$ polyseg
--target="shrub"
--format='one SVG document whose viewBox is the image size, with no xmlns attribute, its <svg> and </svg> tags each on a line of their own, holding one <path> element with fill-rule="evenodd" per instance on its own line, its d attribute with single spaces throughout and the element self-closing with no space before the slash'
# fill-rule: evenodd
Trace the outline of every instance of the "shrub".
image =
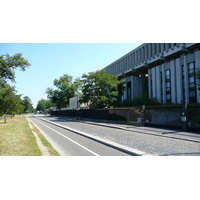
<svg viewBox="0 0 200 200">
<path fill-rule="evenodd" d="M 200 115 L 195 115 L 197 116 L 194 116 L 192 120 L 191 121 L 191 122 L 196 123 L 200 123 Z"/>
<path fill-rule="evenodd" d="M 133 98 L 133 100 L 128 100 L 128 99 L 123 101 L 123 106 L 126 107 L 133 107 L 145 105 L 159 105 L 161 104 L 157 98 L 149 98 L 147 94 L 142 94 L 144 95 L 141 95 L 137 97 Z"/>
</svg>

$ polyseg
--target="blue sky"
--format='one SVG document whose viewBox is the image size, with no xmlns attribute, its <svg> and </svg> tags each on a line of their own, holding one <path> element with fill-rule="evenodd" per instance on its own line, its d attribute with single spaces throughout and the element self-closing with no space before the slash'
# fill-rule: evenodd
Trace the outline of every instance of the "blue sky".
<svg viewBox="0 0 200 200">
<path fill-rule="evenodd" d="M 47 99 L 45 92 L 48 87 L 53 87 L 53 80 L 61 76 L 66 73 L 74 78 L 81 77 L 85 73 L 86 73 L 102 69 L 117 59 L 142 44 L 140 43 L 0 43 L 0 55 L 7 53 L 10 55 L 14 55 L 16 53 L 22 53 L 24 58 L 28 60 L 32 65 L 24 72 L 17 70 L 15 72 L 16 78 L 16 82 L 15 84 L 18 94 L 22 94 L 29 97 L 32 101 L 34 107 L 36 107 L 38 101 L 43 98 Z"/>
</svg>

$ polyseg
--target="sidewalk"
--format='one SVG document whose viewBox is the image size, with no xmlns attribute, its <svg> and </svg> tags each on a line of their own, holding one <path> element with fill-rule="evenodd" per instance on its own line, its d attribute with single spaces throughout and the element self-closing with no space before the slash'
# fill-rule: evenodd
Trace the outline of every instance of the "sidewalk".
<svg viewBox="0 0 200 200">
<path fill-rule="evenodd" d="M 144 126 L 137 126 L 126 124 L 122 124 L 111 122 L 107 122 L 97 121 L 90 119 L 84 119 L 80 120 L 77 120 L 80 122 L 102 126 L 120 129 L 124 130 L 129 131 L 148 134 L 155 135 L 163 137 L 167 137 L 172 138 L 184 140 L 196 142 L 200 142 L 200 133 L 185 132 L 178 130 L 166 129 L 156 128 Z"/>
<path fill-rule="evenodd" d="M 82 119 L 78 120 L 74 117 L 55 117 L 52 116 L 43 118 L 43 120 L 47 120 L 51 123 L 73 131 L 85 136 L 103 143 L 136 155 L 142 155 L 140 156 L 148 155 L 167 156 L 172 155 L 177 156 L 181 155 L 182 156 L 200 156 L 200 134 L 197 133 L 185 132 L 174 130 L 156 128 L 148 127 L 140 127 L 127 124 L 120 124 L 116 122 L 110 121 L 104 121 L 89 119 Z M 93 124 L 99 126 L 99 128 L 91 126 L 86 125 Z M 105 129 L 105 127 L 109 127 L 112 129 Z"/>
</svg>

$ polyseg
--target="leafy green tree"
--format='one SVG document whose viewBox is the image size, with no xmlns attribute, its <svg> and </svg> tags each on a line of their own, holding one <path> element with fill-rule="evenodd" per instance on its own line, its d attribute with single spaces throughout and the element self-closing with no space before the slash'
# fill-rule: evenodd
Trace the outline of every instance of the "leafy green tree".
<svg viewBox="0 0 200 200">
<path fill-rule="evenodd" d="M 116 76 L 106 73 L 104 69 L 99 71 L 94 72 L 90 72 L 87 74 L 83 74 L 82 79 L 83 87 L 82 91 L 83 95 L 82 102 L 86 103 L 91 102 L 90 107 L 93 108 L 102 108 L 109 107 L 114 103 L 112 102 L 116 101 L 119 93 L 118 89 L 120 88 L 118 87 L 121 82 L 118 80 Z M 120 93 L 122 92 L 121 90 Z"/>
<path fill-rule="evenodd" d="M 44 111 L 46 109 L 46 105 L 44 101 L 39 101 L 37 105 L 36 110 L 40 111 Z"/>
<path fill-rule="evenodd" d="M 8 54 L 7 54 L 0 56 L 0 82 L 1 86 L 4 86 L 8 79 L 9 80 L 15 83 L 15 75 L 14 70 L 17 68 L 22 69 L 20 70 L 25 71 L 27 67 L 29 67 L 31 64 L 27 61 L 29 60 L 24 59 L 21 53 L 17 53 L 12 56 L 11 56 Z"/>
<path fill-rule="evenodd" d="M 67 107 L 69 104 L 69 99 L 79 94 L 80 88 L 80 82 L 78 78 L 74 83 L 73 81 L 73 77 L 68 75 L 69 74 L 64 74 L 64 75 L 59 78 L 60 79 L 55 79 L 53 83 L 54 85 L 57 89 L 54 90 L 53 88 L 47 88 L 46 92 L 47 94 L 48 99 L 49 99 L 55 104 L 57 108 Z"/>
<path fill-rule="evenodd" d="M 0 114 L 3 115 L 4 115 L 4 123 L 6 123 L 6 116 L 7 114 L 11 114 L 14 115 L 14 114 L 23 112 L 24 106 L 23 107 L 21 97 L 20 95 L 16 95 L 14 87 L 11 87 L 7 85 L 7 86 L 1 89 L 0 92 Z"/>
<path fill-rule="evenodd" d="M 23 100 L 24 112 L 34 112 L 34 110 L 31 100 L 28 96 L 24 96 L 26 97 L 23 97 Z"/>
<path fill-rule="evenodd" d="M 75 90 L 75 96 L 82 96 L 82 82 L 80 78 L 76 78 L 73 84 L 73 86 Z"/>
<path fill-rule="evenodd" d="M 8 81 L 15 82 L 15 74 L 14 70 L 17 69 L 24 71 L 27 70 L 25 69 L 31 65 L 28 61 L 29 60 L 24 59 L 21 53 L 17 53 L 12 56 L 8 54 L 2 55 L 0 57 L 0 114 L 5 116 L 5 120 L 4 120 L 6 123 L 6 115 L 9 114 L 14 114 L 23 112 L 24 107 L 21 99 L 21 95 L 17 95 L 14 87 L 9 86 Z"/>
<path fill-rule="evenodd" d="M 38 101 L 38 103 L 36 109 L 36 110 L 40 111 L 44 111 L 49 108 L 52 107 L 54 107 L 54 104 L 49 100 L 40 99 L 42 100 Z"/>
</svg>

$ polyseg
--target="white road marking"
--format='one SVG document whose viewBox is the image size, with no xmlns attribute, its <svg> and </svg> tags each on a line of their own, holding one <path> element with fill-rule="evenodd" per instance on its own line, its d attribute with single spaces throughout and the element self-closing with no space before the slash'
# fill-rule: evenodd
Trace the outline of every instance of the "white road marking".
<svg viewBox="0 0 200 200">
<path fill-rule="evenodd" d="M 82 135 L 89 136 L 87 137 L 92 138 L 98 141 L 104 142 L 106 144 L 111 144 L 111 145 L 119 147 L 120 149 L 124 149 L 138 155 L 143 156 L 153 156 L 152 154 L 148 154 L 145 152 L 135 149 L 131 147 L 125 146 L 114 142 L 110 140 L 109 141 L 105 139 L 99 137 L 93 136 L 84 132 L 82 132 L 78 130 L 70 128 L 66 126 L 64 126 L 60 124 L 50 121 L 40 117 L 37 117 L 40 119 L 47 122 L 55 125 L 68 130 L 74 132 L 76 132 Z"/>
<path fill-rule="evenodd" d="M 71 139 L 64 135 L 52 128 L 42 123 L 38 120 L 35 119 L 36 121 L 50 129 L 62 136 L 67 139 L 79 146 L 93 154 L 97 156 L 101 156 L 100 155 L 94 152 L 80 144 Z"/>
</svg>

